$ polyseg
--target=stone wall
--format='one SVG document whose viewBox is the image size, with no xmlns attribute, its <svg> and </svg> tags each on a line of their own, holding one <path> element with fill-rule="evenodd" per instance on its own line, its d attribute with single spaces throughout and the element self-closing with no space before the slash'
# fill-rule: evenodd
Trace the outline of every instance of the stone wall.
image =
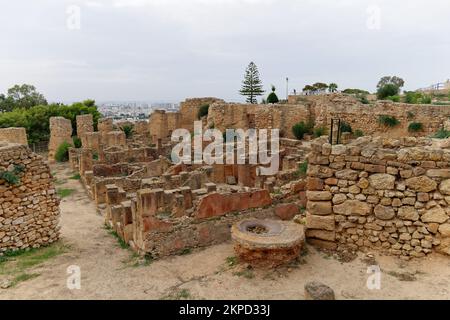
<svg viewBox="0 0 450 320">
<path fill-rule="evenodd" d="M 216 102 L 225 102 L 222 100 L 217 98 L 211 97 L 206 97 L 204 98 L 195 98 L 187 99 L 183 102 L 181 102 L 180 107 L 180 115 L 181 113 L 180 126 L 182 128 L 187 129 L 192 132 L 194 128 L 194 121 L 198 121 L 198 112 L 201 106 L 206 105 L 206 104 L 210 105 Z"/>
<path fill-rule="evenodd" d="M 396 103 L 389 101 L 376 101 L 369 104 L 363 104 L 352 95 L 338 94 L 329 94 L 327 95 L 305 96 L 290 96 L 289 102 L 293 103 L 297 103 L 301 102 L 309 106 L 311 113 L 311 118 L 315 120 L 315 125 L 329 127 L 332 118 L 338 118 L 350 124 L 353 130 L 357 129 L 362 130 L 364 134 L 391 137 L 400 137 L 414 134 L 416 136 L 427 136 L 434 133 L 441 128 L 450 115 L 450 109 L 448 106 Z M 395 116 L 400 122 L 398 125 L 392 128 L 380 124 L 378 120 L 381 115 Z M 415 133 L 408 132 L 408 127 L 411 122 L 419 122 L 423 124 L 423 131 Z"/>
<path fill-rule="evenodd" d="M 58 221 L 59 217 L 59 202 L 48 165 L 44 162 L 42 157 L 30 151 L 26 145 L 0 143 L 0 172 L 9 171 L 20 179 L 15 186 L 0 178 L 0 254 L 5 251 L 40 247 L 56 241 L 59 237 Z"/>
<path fill-rule="evenodd" d="M 8 128 L 0 128 L 0 141 L 28 145 L 26 130 L 25 128 L 21 127 L 16 128 L 14 127 L 10 127 Z"/>
<path fill-rule="evenodd" d="M 48 154 L 48 159 L 50 163 L 55 162 L 55 154 L 58 147 L 64 142 L 66 142 L 73 146 L 72 135 L 72 126 L 71 121 L 62 117 L 51 117 L 49 121 L 50 121 L 50 139 L 48 149 L 49 149 Z"/>
<path fill-rule="evenodd" d="M 211 105 L 209 110 L 207 122 L 207 127 L 211 128 L 213 127 L 225 132 L 226 129 L 232 128 L 245 130 L 250 128 L 263 129 L 280 129 L 280 136 L 289 138 L 293 138 L 292 127 L 295 123 L 302 121 L 308 121 L 311 115 L 309 105 L 294 105 L 283 104 L 273 105 L 237 104 L 231 103 L 223 103 L 219 102 Z"/>
<path fill-rule="evenodd" d="M 376 248 L 390 254 L 408 257 L 421 257 L 433 251 L 450 254 L 450 150 L 431 147 L 431 139 L 408 137 L 398 140 L 378 138 L 362 137 L 347 145 L 331 145 L 320 138 L 312 143 L 312 151 L 308 157 L 309 165 L 307 173 L 307 214 L 306 218 L 307 236 L 311 241 L 328 247 L 349 246 L 355 249 Z"/>
</svg>

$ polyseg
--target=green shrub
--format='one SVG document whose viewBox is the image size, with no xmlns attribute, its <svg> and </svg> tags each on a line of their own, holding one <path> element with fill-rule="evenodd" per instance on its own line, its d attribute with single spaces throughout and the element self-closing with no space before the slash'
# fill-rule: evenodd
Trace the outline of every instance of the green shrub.
<svg viewBox="0 0 450 320">
<path fill-rule="evenodd" d="M 208 115 L 210 105 L 209 104 L 205 104 L 201 106 L 200 107 L 198 111 L 198 112 L 197 116 L 199 120 L 200 119 Z"/>
<path fill-rule="evenodd" d="M 445 130 L 445 129 L 442 128 L 438 130 L 433 137 L 433 138 L 442 139 L 450 138 L 450 131 Z"/>
<path fill-rule="evenodd" d="M 385 98 L 388 100 L 390 100 L 394 102 L 400 102 L 400 97 L 399 95 L 395 95 L 393 96 L 389 96 Z"/>
<path fill-rule="evenodd" d="M 364 136 L 364 134 L 362 130 L 358 129 L 357 128 L 354 132 L 354 136 L 356 137 L 360 137 Z"/>
<path fill-rule="evenodd" d="M 134 127 L 131 125 L 125 125 L 120 129 L 124 132 L 127 139 L 131 138 L 134 132 Z"/>
<path fill-rule="evenodd" d="M 420 103 L 423 104 L 431 104 L 432 100 L 431 96 L 427 95 L 425 95 L 420 99 Z"/>
<path fill-rule="evenodd" d="M 28 109 L 14 109 L 13 111 L 9 112 L 0 113 L 0 128 L 15 127 L 23 127 L 26 129 L 28 137 L 28 142 L 31 144 L 43 141 L 48 141 L 50 136 L 49 121 L 49 117 L 60 116 L 70 120 L 74 129 L 73 135 L 76 135 L 76 116 L 83 114 L 92 114 L 94 122 L 94 129 L 96 129 L 98 120 L 101 116 L 96 106 L 87 106 L 82 103 L 75 103 L 71 105 L 66 105 L 56 104 L 35 106 Z"/>
<path fill-rule="evenodd" d="M 367 95 L 365 94 L 357 94 L 356 97 L 362 104 L 368 104 L 370 103 L 368 99 L 367 100 Z"/>
<path fill-rule="evenodd" d="M 77 149 L 82 147 L 82 143 L 80 138 L 77 136 L 73 136 L 73 144 L 76 149 L 77 147 Z"/>
<path fill-rule="evenodd" d="M 341 92 L 348 94 L 353 94 L 360 95 L 358 94 L 365 95 L 371 94 L 369 92 L 364 90 L 359 89 L 355 89 L 349 88 L 344 90 Z"/>
<path fill-rule="evenodd" d="M 398 119 L 396 117 L 392 116 L 384 115 L 380 115 L 378 120 L 380 124 L 390 127 L 394 127 L 400 123 Z"/>
<path fill-rule="evenodd" d="M 8 184 L 13 185 L 17 185 L 20 183 L 20 179 L 17 174 L 17 173 L 9 171 L 0 171 L 0 179 L 5 180 Z"/>
<path fill-rule="evenodd" d="M 314 129 L 314 137 L 320 137 L 327 134 L 327 128 L 323 126 L 319 127 L 318 127 Z"/>
<path fill-rule="evenodd" d="M 308 166 L 308 163 L 309 162 L 305 161 L 301 163 L 298 168 L 298 173 L 300 177 L 306 177 L 307 170 Z"/>
<path fill-rule="evenodd" d="M 59 145 L 56 151 L 55 156 L 55 160 L 58 162 L 64 162 L 68 161 L 69 157 L 68 151 L 70 147 L 72 147 L 69 143 L 65 142 L 63 142 L 63 143 Z"/>
<path fill-rule="evenodd" d="M 423 130 L 423 124 L 419 122 L 411 122 L 408 127 L 408 131 L 411 132 L 418 132 Z"/>
<path fill-rule="evenodd" d="M 352 133 L 353 131 L 351 125 L 345 122 L 341 122 L 340 129 L 341 132 L 348 132 Z"/>
<path fill-rule="evenodd" d="M 378 89 L 377 94 L 377 98 L 381 100 L 390 97 L 398 95 L 400 90 L 399 87 L 393 84 L 386 84 Z"/>
<path fill-rule="evenodd" d="M 94 152 L 93 155 L 93 160 L 98 160 L 98 156 L 99 157 L 97 152 Z"/>
<path fill-rule="evenodd" d="M 302 122 L 296 124 L 292 127 L 292 131 L 295 137 L 299 140 L 303 139 L 304 135 L 310 133 L 311 129 L 309 125 L 302 121 Z"/>
<path fill-rule="evenodd" d="M 275 92 L 276 89 L 275 86 L 272 85 L 272 92 L 268 95 L 267 99 L 267 103 L 274 104 L 279 102 L 279 100 Z"/>
</svg>

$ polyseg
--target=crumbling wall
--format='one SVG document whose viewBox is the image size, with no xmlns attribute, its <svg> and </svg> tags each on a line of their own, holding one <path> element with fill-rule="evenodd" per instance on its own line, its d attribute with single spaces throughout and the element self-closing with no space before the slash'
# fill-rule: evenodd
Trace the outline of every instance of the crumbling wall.
<svg viewBox="0 0 450 320">
<path fill-rule="evenodd" d="M 51 117 L 49 121 L 50 121 L 50 137 L 48 150 L 48 159 L 50 163 L 55 162 L 55 154 L 58 148 L 62 143 L 66 142 L 73 146 L 72 135 L 72 126 L 71 121 L 62 117 Z"/>
<path fill-rule="evenodd" d="M 198 112 L 201 106 L 206 105 L 210 105 L 216 102 L 225 102 L 222 100 L 217 98 L 211 97 L 207 97 L 203 98 L 195 98 L 187 99 L 183 102 L 181 102 L 180 107 L 181 120 L 180 127 L 186 129 L 192 132 L 194 128 L 194 121 L 198 121 Z"/>
<path fill-rule="evenodd" d="M 0 173 L 6 171 L 18 178 L 17 185 L 0 178 L 0 253 L 5 251 L 40 247 L 58 240 L 59 236 L 58 220 L 59 216 L 59 200 L 56 194 L 49 168 L 40 156 L 32 152 L 27 146 L 16 144 L 0 143 Z"/>
<path fill-rule="evenodd" d="M 78 115 L 76 116 L 77 136 L 81 139 L 83 144 L 83 138 L 86 133 L 89 133 L 94 132 L 94 125 L 93 118 L 92 114 L 84 114 L 82 115 Z"/>
<path fill-rule="evenodd" d="M 307 236 L 313 242 L 330 247 L 338 245 L 350 246 L 355 249 L 377 248 L 393 255 L 421 257 L 435 250 L 450 255 L 450 151 L 431 147 L 431 139 L 409 137 L 398 140 L 378 138 L 362 137 L 347 145 L 332 145 L 318 138 L 312 145 L 312 151 L 308 157 L 309 164 L 307 174 L 307 214 L 306 218 Z"/>
<path fill-rule="evenodd" d="M 9 128 L 0 128 L 0 141 L 28 145 L 26 130 L 25 128 L 21 127 L 11 127 Z"/>
</svg>

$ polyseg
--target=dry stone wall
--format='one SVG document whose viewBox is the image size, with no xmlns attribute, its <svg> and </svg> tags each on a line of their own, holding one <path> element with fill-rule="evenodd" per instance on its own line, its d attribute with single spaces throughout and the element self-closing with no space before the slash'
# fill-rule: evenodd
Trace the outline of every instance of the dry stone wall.
<svg viewBox="0 0 450 320">
<path fill-rule="evenodd" d="M 28 147 L 23 145 L 3 143 L 0 142 L 0 173 L 9 171 L 9 176 L 13 175 L 19 179 L 15 184 L 0 177 L 0 254 L 6 251 L 40 247 L 56 241 L 59 237 L 58 221 L 59 217 L 59 200 L 56 194 L 49 168 L 42 157 L 30 151 Z"/>
<path fill-rule="evenodd" d="M 312 151 L 308 156 L 309 165 L 307 173 L 307 214 L 306 218 L 307 234 L 311 241 L 328 247 L 347 246 L 357 249 L 376 248 L 393 255 L 421 257 L 435 250 L 450 256 L 450 150 L 431 147 L 432 141 L 426 138 L 407 137 L 398 140 L 366 137 L 362 137 L 347 145 L 331 145 L 320 138 L 312 143 Z"/>
</svg>

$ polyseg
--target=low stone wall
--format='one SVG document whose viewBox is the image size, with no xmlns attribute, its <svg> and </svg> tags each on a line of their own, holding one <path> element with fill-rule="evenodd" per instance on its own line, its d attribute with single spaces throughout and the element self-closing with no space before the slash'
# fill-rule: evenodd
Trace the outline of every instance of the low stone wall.
<svg viewBox="0 0 450 320">
<path fill-rule="evenodd" d="M 378 138 L 362 137 L 347 145 L 331 145 L 320 138 L 312 143 L 312 151 L 308 157 L 309 164 L 307 174 L 307 236 L 312 242 L 329 247 L 340 245 L 348 246 L 355 249 L 376 248 L 393 255 L 421 257 L 435 250 L 450 255 L 450 151 L 431 147 L 431 139 L 409 137 L 398 140 Z"/>
<path fill-rule="evenodd" d="M 16 127 L 12 127 L 8 128 L 0 128 L 0 141 L 12 143 L 16 143 L 26 145 L 28 145 L 26 130 L 26 129 L 21 127 L 15 128 Z"/>
<path fill-rule="evenodd" d="M 5 251 L 40 247 L 56 241 L 59 237 L 58 221 L 59 217 L 59 200 L 56 194 L 49 168 L 41 156 L 34 153 L 25 145 L 0 143 L 0 173 L 8 171 L 19 179 L 16 184 L 12 184 L 4 179 L 0 178 L 0 254 Z"/>
</svg>

